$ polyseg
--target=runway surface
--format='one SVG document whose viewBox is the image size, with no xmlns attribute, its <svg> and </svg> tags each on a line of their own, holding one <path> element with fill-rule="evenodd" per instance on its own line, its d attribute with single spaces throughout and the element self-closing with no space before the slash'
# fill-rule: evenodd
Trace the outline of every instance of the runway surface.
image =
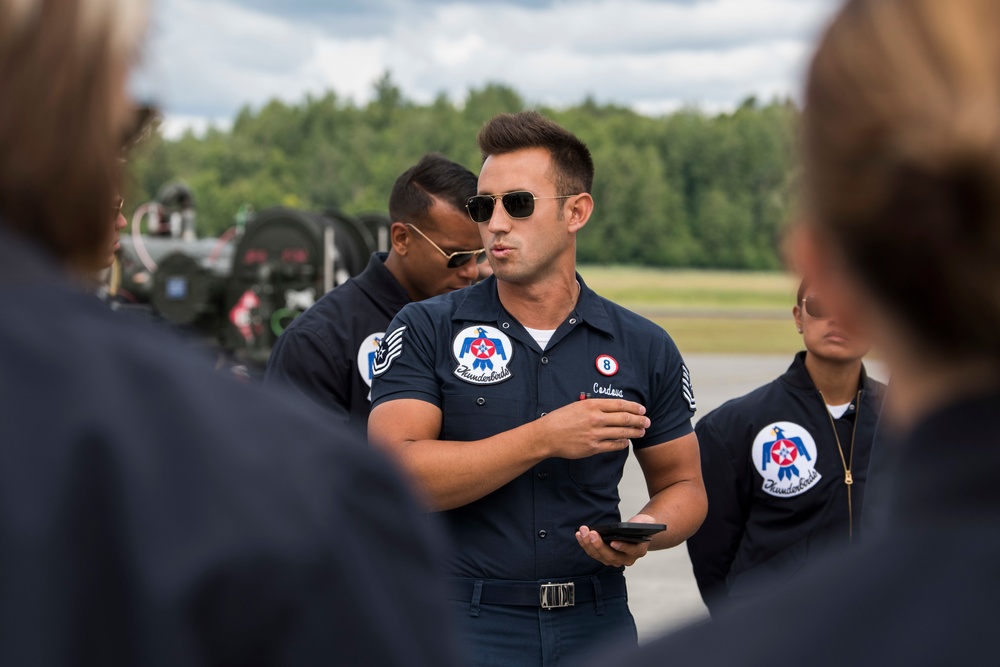
<svg viewBox="0 0 1000 667">
<path fill-rule="evenodd" d="M 707 612 L 699 596 L 684 544 L 671 550 L 652 552 L 626 570 L 630 604 L 638 629 L 640 643 L 666 631 L 706 618 Z M 739 396 L 778 377 L 791 364 L 792 356 L 684 355 L 692 376 L 698 408 L 697 416 L 704 415 L 727 400 Z M 639 511 L 648 499 L 644 479 L 635 458 L 630 455 L 620 487 L 622 517 L 626 519 Z M 877 363 L 865 362 L 872 377 L 885 381 L 885 372 Z"/>
</svg>

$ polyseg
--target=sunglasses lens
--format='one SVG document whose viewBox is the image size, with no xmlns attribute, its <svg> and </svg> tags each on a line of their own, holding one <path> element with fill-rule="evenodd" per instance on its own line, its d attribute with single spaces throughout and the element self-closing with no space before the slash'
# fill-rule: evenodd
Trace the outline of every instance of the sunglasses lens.
<svg viewBox="0 0 1000 667">
<path fill-rule="evenodd" d="M 493 214 L 495 200 L 491 197 L 483 195 L 478 195 L 470 198 L 467 202 L 466 206 L 472 220 L 477 223 L 483 223 L 489 221 Z"/>
<path fill-rule="evenodd" d="M 477 263 L 478 263 L 485 259 L 485 251 L 479 251 L 475 252 L 464 253 L 452 256 L 447 263 L 447 267 L 453 269 L 458 268 L 467 264 L 475 257 Z"/>
<path fill-rule="evenodd" d="M 481 264 L 486 261 L 487 258 L 485 250 L 476 255 L 476 262 L 477 264 Z"/>
<path fill-rule="evenodd" d="M 812 317 L 818 319 L 823 319 L 829 316 L 828 315 L 823 304 L 817 296 L 808 296 L 805 300 L 804 304 L 806 313 Z"/>
<path fill-rule="evenodd" d="M 512 218 L 526 218 L 531 216 L 534 210 L 534 197 L 530 192 L 524 191 L 506 193 L 502 198 L 502 203 L 508 214 Z"/>
</svg>

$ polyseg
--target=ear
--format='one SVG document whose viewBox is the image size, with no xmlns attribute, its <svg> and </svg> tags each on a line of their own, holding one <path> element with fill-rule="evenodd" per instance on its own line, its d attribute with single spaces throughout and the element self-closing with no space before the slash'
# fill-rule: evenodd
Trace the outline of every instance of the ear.
<svg viewBox="0 0 1000 667">
<path fill-rule="evenodd" d="M 803 333 L 802 315 L 800 305 L 793 306 L 792 312 L 796 327 L 799 334 Z"/>
<path fill-rule="evenodd" d="M 567 231 L 570 233 L 576 233 L 586 225 L 592 213 L 594 206 L 594 202 L 592 196 L 588 193 L 582 193 L 566 200 L 565 205 L 565 220 L 567 224 Z"/>
<path fill-rule="evenodd" d="M 393 251 L 400 256 L 406 256 L 408 252 L 408 248 L 411 237 L 409 230 L 403 222 L 393 222 L 390 228 L 390 241 Z"/>
</svg>

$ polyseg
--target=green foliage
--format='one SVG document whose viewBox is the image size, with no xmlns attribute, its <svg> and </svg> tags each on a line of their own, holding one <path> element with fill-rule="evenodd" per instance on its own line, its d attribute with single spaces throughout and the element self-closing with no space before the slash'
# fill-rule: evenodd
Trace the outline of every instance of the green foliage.
<svg viewBox="0 0 1000 667">
<path fill-rule="evenodd" d="M 792 208 L 794 166 L 792 160 L 797 111 L 789 101 L 764 104 L 750 97 L 732 113 L 710 116 L 692 108 L 650 118 L 618 105 L 600 105 L 591 97 L 568 109 L 540 109 L 582 138 L 592 150 L 597 170 L 593 191 L 596 204 L 594 215 L 579 237 L 578 251 L 581 262 L 654 266 L 767 270 L 780 267 L 778 247 L 782 227 Z M 495 114 L 529 108 L 521 96 L 507 85 L 491 84 L 470 91 L 459 105 L 442 94 L 426 106 L 408 101 L 387 72 L 374 84 L 374 99 L 362 108 L 331 93 L 292 106 L 276 100 L 257 110 L 242 108 L 229 131 L 213 129 L 199 137 L 190 133 L 171 141 L 155 132 L 130 160 L 130 204 L 149 201 L 165 183 L 181 179 L 195 189 L 202 235 L 217 235 L 231 225 L 240 205 L 249 204 L 258 210 L 277 204 L 313 209 L 337 207 L 349 212 L 387 209 L 386 200 L 395 178 L 427 152 L 438 151 L 477 172 L 482 160 L 474 140 L 481 125 Z"/>
</svg>

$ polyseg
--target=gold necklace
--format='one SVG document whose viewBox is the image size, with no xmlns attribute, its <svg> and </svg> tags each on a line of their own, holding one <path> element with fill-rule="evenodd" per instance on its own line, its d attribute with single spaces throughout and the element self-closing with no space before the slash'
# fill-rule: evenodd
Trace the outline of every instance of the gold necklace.
<svg viewBox="0 0 1000 667">
<path fill-rule="evenodd" d="M 844 482 L 847 487 L 847 493 L 849 517 L 849 544 L 853 544 L 853 519 L 852 498 L 851 494 L 853 483 L 853 476 L 851 471 L 853 460 L 853 453 L 856 431 L 859 420 L 862 390 L 859 390 L 855 398 L 856 409 L 849 454 L 846 460 L 833 417 L 828 408 L 825 399 L 821 391 L 819 391 L 821 398 L 823 399 L 824 407 L 829 418 L 833 431 L 845 474 L 844 478 Z"/>
</svg>

